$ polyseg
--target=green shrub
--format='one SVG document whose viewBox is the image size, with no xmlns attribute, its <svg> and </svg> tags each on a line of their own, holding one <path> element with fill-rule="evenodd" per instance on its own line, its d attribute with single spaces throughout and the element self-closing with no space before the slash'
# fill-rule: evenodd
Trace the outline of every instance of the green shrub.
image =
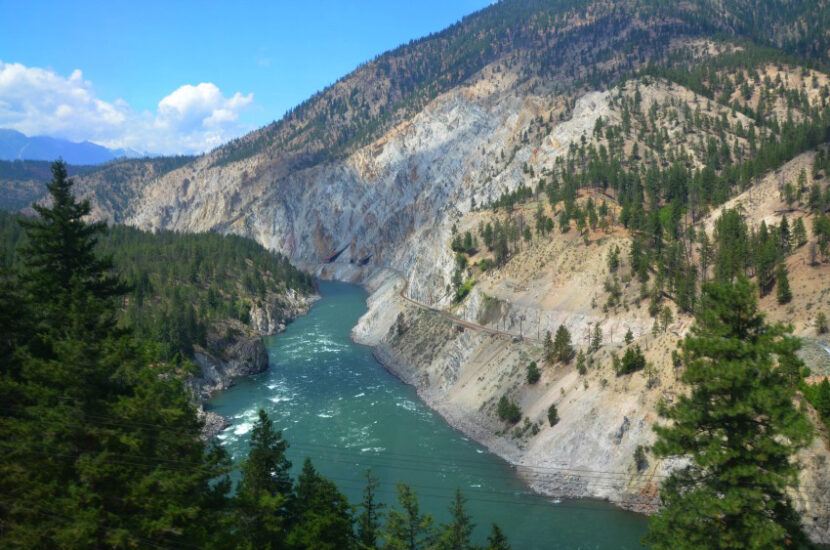
<svg viewBox="0 0 830 550">
<path fill-rule="evenodd" d="M 551 427 L 558 423 L 559 419 L 558 412 L 555 404 L 553 404 L 549 407 L 547 415 Z"/>
<path fill-rule="evenodd" d="M 626 350 L 626 351 L 621 360 L 616 368 L 616 372 L 618 376 L 632 373 L 636 371 L 644 369 L 646 365 L 646 361 L 639 344 Z"/>
<path fill-rule="evenodd" d="M 539 380 L 541 375 L 535 360 L 527 366 L 527 370 L 526 379 L 528 383 L 532 385 L 537 383 Z"/>
<path fill-rule="evenodd" d="M 457 291 L 454 299 L 456 303 L 461 302 L 469 293 L 476 284 L 474 280 L 468 279 L 459 287 Z"/>
<path fill-rule="evenodd" d="M 509 423 L 510 424 L 516 424 L 522 417 L 522 412 L 518 405 L 510 400 L 505 395 L 500 398 L 497 411 L 500 419 Z"/>
</svg>

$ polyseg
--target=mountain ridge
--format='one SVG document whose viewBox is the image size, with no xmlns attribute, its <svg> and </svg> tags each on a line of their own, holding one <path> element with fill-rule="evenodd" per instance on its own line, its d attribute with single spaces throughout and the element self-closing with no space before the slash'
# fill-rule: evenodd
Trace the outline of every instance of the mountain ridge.
<svg viewBox="0 0 830 550">
<path fill-rule="evenodd" d="M 130 149 L 111 149 L 88 141 L 78 142 L 47 136 L 28 136 L 15 130 L 0 128 L 0 160 L 12 161 L 19 160 L 52 161 L 62 158 L 65 162 L 75 165 L 90 165 L 101 164 L 121 158 L 141 157 L 143 154 Z"/>
</svg>

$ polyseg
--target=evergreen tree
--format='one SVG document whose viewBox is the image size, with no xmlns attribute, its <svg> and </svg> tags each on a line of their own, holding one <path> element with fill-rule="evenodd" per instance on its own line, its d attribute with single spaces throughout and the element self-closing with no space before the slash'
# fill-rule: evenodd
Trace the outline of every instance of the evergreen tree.
<svg viewBox="0 0 830 550">
<path fill-rule="evenodd" d="M 611 273 L 615 273 L 618 269 L 620 264 L 620 250 L 619 246 L 615 246 L 615 248 L 609 252 L 608 266 Z"/>
<path fill-rule="evenodd" d="M 357 518 L 357 536 L 361 550 L 370 550 L 378 548 L 378 539 L 380 535 L 380 530 L 382 511 L 384 505 L 376 501 L 376 490 L 379 484 L 377 479 L 372 475 L 371 470 L 366 470 L 366 484 L 364 490 L 363 499 L 361 505 L 361 511 Z"/>
<path fill-rule="evenodd" d="M 762 296 L 770 292 L 775 281 L 775 266 L 780 256 L 779 246 L 772 237 L 769 232 L 763 220 L 756 240 L 754 254 L 754 261 L 758 283 Z"/>
<path fill-rule="evenodd" d="M 830 379 L 825 377 L 818 385 L 814 386 L 812 403 L 822 418 L 825 422 L 830 421 Z"/>
<path fill-rule="evenodd" d="M 715 223 L 715 240 L 717 244 L 714 262 L 715 280 L 727 282 L 744 273 L 749 257 L 749 245 L 746 224 L 737 210 L 726 210 Z"/>
<path fill-rule="evenodd" d="M 582 375 L 586 374 L 587 370 L 586 365 L 586 358 L 584 353 L 582 349 L 580 349 L 577 355 L 576 367 L 579 374 Z"/>
<path fill-rule="evenodd" d="M 547 414 L 550 426 L 554 426 L 559 420 L 558 412 L 557 408 L 555 404 L 551 404 L 548 409 Z"/>
<path fill-rule="evenodd" d="M 332 482 L 320 475 L 312 465 L 311 460 L 307 458 L 297 481 L 291 514 L 293 523 L 287 538 L 288 546 L 292 548 L 323 550 L 348 550 L 357 546 L 353 530 L 352 510 L 346 498 Z"/>
<path fill-rule="evenodd" d="M 781 255 L 788 255 L 791 250 L 792 236 L 790 232 L 789 224 L 786 215 L 783 215 L 778 231 L 779 237 L 779 247 Z"/>
<path fill-rule="evenodd" d="M 512 550 L 506 537 L 497 524 L 493 524 L 491 532 L 487 539 L 488 544 L 485 550 Z"/>
<path fill-rule="evenodd" d="M 0 451 L 0 494 L 15 496 L 0 502 L 3 545 L 24 548 L 109 548 L 172 546 L 185 541 L 210 549 L 225 540 L 228 458 L 220 448 L 206 447 L 199 437 L 201 425 L 183 390 L 180 372 L 156 363 L 150 368 L 149 352 L 125 331 L 114 328 L 115 309 L 127 287 L 109 273 L 111 263 L 95 254 L 96 237 L 105 228 L 100 224 L 87 224 L 82 219 L 90 207 L 74 200 L 64 164 L 53 164 L 53 180 L 48 186 L 52 206 L 35 206 L 40 218 L 24 222 L 28 243 L 24 250 L 25 301 L 33 321 L 14 349 L 20 367 L 0 377 L 0 397 L 7 412 L 0 419 L 2 438 L 15 444 Z"/>
<path fill-rule="evenodd" d="M 31 331 L 29 312 L 25 295 L 20 291 L 17 274 L 7 267 L 0 265 L 0 375 L 10 376 L 17 375 L 18 358 L 13 357 L 15 349 L 24 343 Z"/>
<path fill-rule="evenodd" d="M 564 210 L 560 214 L 558 220 L 560 231 L 564 233 L 568 232 L 570 228 L 570 219 Z"/>
<path fill-rule="evenodd" d="M 68 178 L 65 164 L 61 160 L 52 164 L 52 179 L 47 187 L 52 206 L 32 205 L 39 217 L 19 221 L 28 236 L 28 243 L 20 250 L 25 268 L 25 286 L 31 299 L 36 316 L 39 351 L 48 355 L 49 339 L 72 331 L 77 336 L 82 330 L 88 336 L 99 338 L 112 334 L 115 313 L 116 299 L 124 295 L 128 289 L 120 279 L 110 274 L 112 263 L 110 258 L 98 256 L 95 249 L 98 237 L 107 227 L 103 222 L 88 224 L 83 219 L 91 210 L 88 201 L 77 202 L 72 192 L 73 181 Z"/>
<path fill-rule="evenodd" d="M 646 360 L 639 345 L 636 345 L 627 349 L 616 366 L 616 375 L 626 375 L 644 369 L 646 366 Z"/>
<path fill-rule="evenodd" d="M 528 365 L 526 375 L 526 379 L 528 383 L 532 385 L 537 383 L 540 378 L 540 372 L 535 361 L 533 361 Z"/>
<path fill-rule="evenodd" d="M 790 288 L 788 277 L 788 271 L 786 265 L 782 262 L 778 267 L 776 271 L 776 297 L 779 304 L 785 304 L 790 302 L 792 298 L 792 292 Z"/>
<path fill-rule="evenodd" d="M 674 320 L 674 317 L 671 308 L 667 305 L 662 308 L 659 315 L 659 321 L 663 332 L 665 332 Z"/>
<path fill-rule="evenodd" d="M 571 341 L 571 336 L 569 330 L 564 325 L 560 325 L 557 330 L 553 341 L 552 348 L 553 355 L 556 360 L 566 363 L 570 361 L 574 354 L 574 350 Z"/>
<path fill-rule="evenodd" d="M 388 513 L 384 536 L 384 550 L 421 550 L 429 548 L 435 542 L 436 534 L 433 518 L 429 515 L 420 512 L 416 494 L 407 484 L 397 484 L 397 497 L 399 509 L 393 506 Z"/>
<path fill-rule="evenodd" d="M 552 335 L 548 329 L 545 334 L 543 346 L 546 361 L 551 362 L 554 360 L 554 352 Z"/>
<path fill-rule="evenodd" d="M 513 402 L 504 394 L 500 399 L 497 406 L 497 413 L 500 419 L 509 423 L 514 424 L 521 420 L 522 413 L 517 403 Z"/>
<path fill-rule="evenodd" d="M 792 239 L 794 247 L 800 247 L 807 243 L 808 239 L 805 225 L 802 217 L 798 217 L 794 223 Z"/>
<path fill-rule="evenodd" d="M 658 457 L 687 456 L 691 464 L 671 474 L 661 488 L 662 511 L 651 518 L 646 542 L 655 548 L 780 548 L 806 543 L 797 517 L 786 494 L 786 489 L 797 482 L 797 469 L 789 458 L 810 440 L 810 422 L 793 407 L 794 391 L 776 366 L 774 358 L 793 353 L 789 327 L 767 324 L 759 311 L 754 287 L 741 277 L 735 284 L 723 283 L 706 285 L 695 325 L 683 344 L 686 367 L 681 379 L 691 387 L 691 393 L 663 412 L 672 424 L 655 428 L 659 438 L 653 450 Z"/>
<path fill-rule="evenodd" d="M 260 409 L 258 419 L 253 428 L 249 444 L 250 448 L 247 458 L 243 460 L 240 468 L 241 476 L 236 495 L 237 507 L 237 522 L 240 527 L 240 535 L 249 548 L 279 548 L 283 546 L 289 507 L 292 495 L 292 482 L 289 475 L 291 464 L 284 455 L 289 445 L 282 438 L 282 432 L 274 430 L 273 423 L 264 411 Z"/>
<path fill-rule="evenodd" d="M 591 336 L 590 351 L 595 352 L 601 347 L 602 343 L 602 331 L 599 322 L 596 322 L 594 325 Z"/>
<path fill-rule="evenodd" d="M 473 548 L 471 537 L 475 526 L 470 515 L 466 512 L 465 508 L 466 500 L 459 489 L 457 489 L 453 500 L 450 505 L 449 510 L 451 520 L 448 524 L 444 524 L 442 532 L 437 545 L 439 550 L 472 550 Z"/>
</svg>

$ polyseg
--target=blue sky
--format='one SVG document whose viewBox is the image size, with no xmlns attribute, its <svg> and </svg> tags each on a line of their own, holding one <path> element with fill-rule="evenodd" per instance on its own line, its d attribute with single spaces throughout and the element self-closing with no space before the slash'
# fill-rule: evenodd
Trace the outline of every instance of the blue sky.
<svg viewBox="0 0 830 550">
<path fill-rule="evenodd" d="M 288 109 L 376 55 L 407 41 L 442 29 L 468 14 L 489 5 L 489 0 L 422 0 L 418 1 L 336 0 L 249 2 L 54 2 L 0 0 L 0 127 L 14 128 L 29 134 L 48 134 L 75 140 L 87 139 L 112 146 L 125 146 L 144 151 L 171 153 L 200 151 L 280 117 Z"/>
</svg>

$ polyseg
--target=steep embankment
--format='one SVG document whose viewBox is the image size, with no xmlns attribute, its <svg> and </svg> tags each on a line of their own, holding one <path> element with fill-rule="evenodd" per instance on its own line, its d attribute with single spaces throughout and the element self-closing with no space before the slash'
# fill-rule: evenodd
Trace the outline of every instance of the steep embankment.
<svg viewBox="0 0 830 550">
<path fill-rule="evenodd" d="M 672 304 L 670 319 L 662 324 L 650 310 L 651 294 L 645 293 L 628 258 L 633 234 L 613 222 L 623 214 L 614 195 L 587 189 L 577 200 L 609 203 L 608 228 L 541 234 L 531 221 L 538 214 L 556 220 L 561 206 L 533 200 L 502 211 L 474 211 L 451 218 L 457 235 L 468 232 L 483 240 L 482 226 L 492 224 L 524 223 L 534 230 L 500 268 L 480 268 L 492 256 L 483 245 L 466 255 L 464 274 L 477 282 L 466 298 L 456 305 L 446 289 L 443 303 L 464 324 L 421 303 L 409 293 L 405 279 L 389 270 L 370 280 L 369 310 L 353 333 L 357 341 L 377 347 L 377 358 L 404 381 L 415 386 L 422 398 L 458 428 L 512 463 L 534 489 L 554 496 L 589 496 L 608 499 L 628 508 L 649 512 L 656 505 L 658 485 L 672 466 L 646 454 L 638 460 L 637 449 L 653 443 L 658 402 L 670 402 L 683 390 L 672 353 L 693 319 Z M 742 212 L 753 234 L 764 224 L 779 227 L 784 216 L 812 228 L 818 215 L 802 201 L 786 202 L 786 185 L 809 173 L 811 182 L 822 181 L 824 173 L 816 170 L 816 152 L 801 154 L 753 183 L 752 187 L 695 221 L 696 228 L 714 237 L 716 221 L 727 208 Z M 794 324 L 796 334 L 806 339 L 808 365 L 819 373 L 827 362 L 809 351 L 815 340 L 815 314 L 829 307 L 830 267 L 816 258 L 817 233 L 807 231 L 806 241 L 784 260 L 796 291 L 791 303 L 779 305 L 773 292 L 761 300 L 771 319 Z M 801 486 L 793 498 L 813 539 L 830 542 L 828 452 L 827 434 L 820 429 L 810 448 L 801 453 Z M 646 105 L 681 105 L 686 102 L 703 105 L 714 119 L 724 110 L 684 88 L 642 83 L 578 101 L 572 121 L 560 133 L 589 113 L 601 113 L 606 124 L 621 120 L 619 105 L 613 98 L 637 93 Z M 575 361 L 542 367 L 541 381 L 531 386 L 526 381 L 526 366 L 532 361 L 545 365 L 542 336 L 562 325 L 570 329 L 576 348 L 586 351 L 585 374 L 580 374 Z M 628 331 L 648 359 L 648 368 L 636 374 L 617 376 L 613 358 L 630 347 L 624 339 Z M 702 130 L 694 137 L 684 123 L 667 116 L 667 138 L 699 154 L 690 144 L 707 136 Z M 499 420 L 495 405 L 504 394 L 519 405 L 525 419 L 514 427 Z M 537 149 L 529 160 L 530 170 L 540 174 L 556 163 L 557 154 L 546 156 Z M 595 326 L 601 330 L 602 346 L 590 353 L 588 342 Z M 549 405 L 556 405 L 560 421 L 552 428 L 546 419 Z M 622 259 L 613 274 L 609 259 L 618 249 Z M 745 127 L 753 122 L 735 111 L 730 115 Z M 584 124 L 576 136 L 590 134 L 594 124 Z M 445 253 L 450 253 L 451 227 L 444 244 Z M 734 143 L 746 142 L 735 134 Z"/>
<path fill-rule="evenodd" d="M 607 257 L 616 245 L 630 249 L 630 241 L 623 235 L 599 235 L 587 242 L 576 234 L 535 241 L 503 267 L 483 277 L 464 304 L 455 307 L 455 313 L 464 323 L 400 296 L 407 286 L 404 279 L 392 271 L 381 273 L 367 283 L 373 293 L 368 302 L 369 310 L 352 333 L 357 341 L 376 347 L 376 357 L 393 373 L 418 389 L 419 396 L 455 427 L 512 463 L 532 488 L 551 496 L 605 498 L 626 508 L 649 512 L 657 505 L 658 486 L 673 464 L 653 459 L 648 453 L 638 462 L 637 449 L 653 443 L 658 402 L 671 403 L 684 388 L 677 380 L 681 372 L 671 354 L 691 324 L 690 315 L 680 314 L 665 328 L 652 332 L 655 321 L 647 310 L 647 302 L 629 290 L 623 301 L 632 300 L 615 311 L 603 311 L 603 283 L 609 275 Z M 814 312 L 829 307 L 830 266 L 810 264 L 808 247 L 802 247 L 788 259 L 793 280 L 803 281 L 791 305 L 780 307 L 771 295 L 762 301 L 771 318 L 791 322 L 808 344 L 815 340 Z M 811 446 L 798 457 L 802 465 L 799 490 L 793 496 L 812 538 L 827 543 L 830 523 L 825 512 L 830 504 L 830 474 L 826 468 L 830 455 L 826 432 L 821 428 Z M 813 154 L 804 154 L 769 176 L 751 191 L 738 196 L 730 204 L 756 205 L 754 223 L 778 221 L 783 213 L 794 213 L 780 202 L 779 177 L 794 176 L 813 163 Z M 541 334 L 562 324 L 571 330 L 576 348 L 588 351 L 586 338 L 595 322 L 602 328 L 603 343 L 596 352 L 586 352 L 586 373 L 580 374 L 576 363 L 546 365 Z M 645 371 L 618 377 L 612 360 L 628 348 L 623 336 L 630 329 L 649 362 Z M 525 419 L 513 427 L 497 418 L 496 404 L 504 394 L 519 405 Z M 540 381 L 532 386 L 526 382 L 526 367 L 532 360 L 543 366 Z M 560 419 L 554 427 L 548 424 L 547 409 L 555 404 Z M 704 226 L 721 213 L 719 209 L 702 222 Z"/>
</svg>

